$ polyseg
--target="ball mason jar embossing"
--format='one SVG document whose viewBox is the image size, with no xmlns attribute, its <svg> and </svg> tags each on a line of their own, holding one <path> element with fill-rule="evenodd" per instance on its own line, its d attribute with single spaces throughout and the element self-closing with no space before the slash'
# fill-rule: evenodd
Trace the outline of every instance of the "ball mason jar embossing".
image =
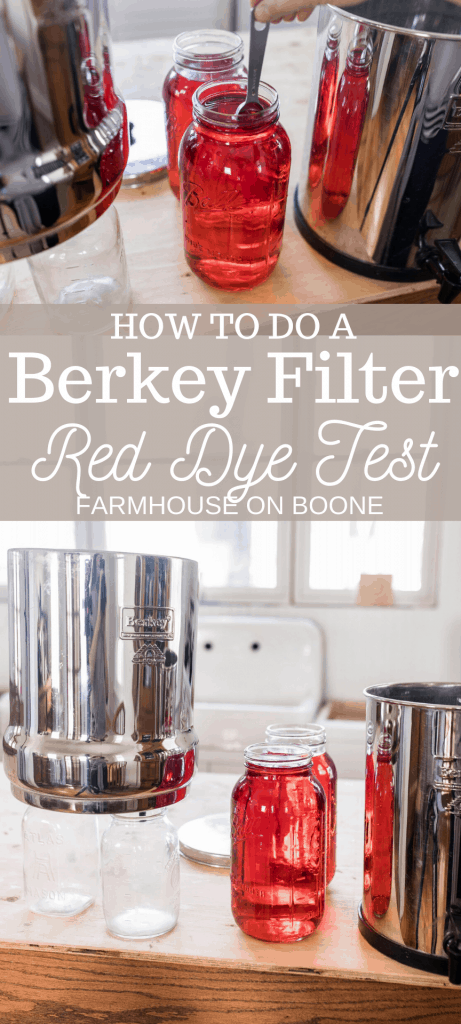
<svg viewBox="0 0 461 1024">
<path fill-rule="evenodd" d="M 275 268 L 281 249 L 290 166 L 290 144 L 287 134 L 279 122 L 279 103 L 276 91 L 265 83 L 260 83 L 259 98 L 263 108 L 237 116 L 237 108 L 246 98 L 246 81 L 237 80 L 204 84 L 198 89 L 193 98 L 194 119 L 182 139 L 179 158 L 185 253 L 190 268 L 207 283 L 231 291 L 247 289 L 263 282 Z"/>
<path fill-rule="evenodd" d="M 235 785 L 232 795 L 231 820 L 232 828 L 231 903 L 234 919 L 243 931 L 259 939 L 280 942 L 292 942 L 310 935 L 318 926 L 323 915 L 325 902 L 325 793 L 313 774 L 311 750 L 298 744 L 266 743 L 249 746 L 245 751 L 246 772 Z"/>
<path fill-rule="evenodd" d="M 94 815 L 77 816 L 28 807 L 24 815 L 22 825 L 24 886 L 26 901 L 30 910 L 39 915 L 58 917 L 68 917 L 80 914 L 93 904 L 97 893 L 99 870 L 99 858 L 97 820 Z"/>
</svg>

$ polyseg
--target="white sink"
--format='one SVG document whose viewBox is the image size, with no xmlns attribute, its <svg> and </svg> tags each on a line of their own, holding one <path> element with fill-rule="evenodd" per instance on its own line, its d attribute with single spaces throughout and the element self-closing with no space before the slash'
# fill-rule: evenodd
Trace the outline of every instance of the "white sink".
<svg viewBox="0 0 461 1024">
<path fill-rule="evenodd" d="M 324 684 L 324 653 L 322 632 L 316 623 L 306 618 L 225 614 L 203 614 L 199 619 L 195 701 L 195 726 L 200 740 L 199 761 L 201 770 L 240 773 L 243 768 L 243 749 L 250 744 L 263 741 L 266 727 L 271 723 L 300 725 L 322 718 L 322 707 L 325 701 Z M 339 776 L 346 778 L 362 778 L 364 772 L 365 723 L 352 721 L 325 721 L 328 749 L 336 764 Z"/>
<path fill-rule="evenodd" d="M 195 708 L 195 724 L 200 740 L 200 764 L 202 769 L 212 763 L 210 770 L 219 770 L 214 766 L 219 762 L 223 770 L 240 770 L 244 748 L 250 744 L 263 741 L 267 725 L 274 723 L 309 722 L 314 718 L 322 701 L 323 665 L 322 635 L 317 625 L 308 619 L 294 619 L 244 615 L 204 615 L 199 618 Z"/>
</svg>

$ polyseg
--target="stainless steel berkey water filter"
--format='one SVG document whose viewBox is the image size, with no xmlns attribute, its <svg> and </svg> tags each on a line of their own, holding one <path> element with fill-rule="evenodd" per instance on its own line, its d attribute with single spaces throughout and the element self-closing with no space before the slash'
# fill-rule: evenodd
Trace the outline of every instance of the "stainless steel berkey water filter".
<svg viewBox="0 0 461 1024">
<path fill-rule="evenodd" d="M 364 891 L 359 917 L 359 927 L 365 938 L 382 953 L 416 968 L 447 975 L 454 984 L 461 985 L 461 684 L 437 683 L 395 683 L 372 686 L 364 691 L 367 698 L 367 732 Z"/>
<path fill-rule="evenodd" d="M 197 741 L 192 721 L 198 588 L 197 563 L 183 558 L 113 552 L 17 549 L 8 552 L 10 673 L 10 724 L 4 736 L 4 763 L 14 796 L 26 803 L 44 809 L 82 813 L 124 813 L 164 807 L 183 798 L 193 774 Z"/>
<path fill-rule="evenodd" d="M 127 120 L 124 103 L 115 90 L 112 74 L 109 30 L 106 0 L 3 0 L 0 4 L 0 263 L 32 255 L 66 240 L 91 224 L 111 204 L 119 189 L 128 154 Z"/>
<path fill-rule="evenodd" d="M 449 0 L 366 0 L 351 7 L 337 8 L 332 4 L 320 8 L 315 66 L 313 74 L 305 152 L 295 202 L 297 227 L 312 246 L 332 261 L 359 274 L 391 281 L 414 281 L 436 277 L 440 284 L 439 301 L 451 302 L 461 290 L 461 19 L 461 7 Z"/>
</svg>

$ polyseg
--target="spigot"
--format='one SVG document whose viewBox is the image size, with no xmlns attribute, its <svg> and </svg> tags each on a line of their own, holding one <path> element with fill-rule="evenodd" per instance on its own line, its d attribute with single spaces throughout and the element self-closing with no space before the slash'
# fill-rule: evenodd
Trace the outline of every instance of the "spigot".
<svg viewBox="0 0 461 1024">
<path fill-rule="evenodd" d="M 461 911 L 457 906 L 452 906 L 446 920 L 446 929 L 443 944 L 443 948 L 448 958 L 448 976 L 451 984 L 461 986 Z"/>
<path fill-rule="evenodd" d="M 415 259 L 419 268 L 430 271 L 434 275 L 440 286 L 438 301 L 443 304 L 450 304 L 461 292 L 461 250 L 457 240 L 453 238 L 443 239 L 436 239 L 433 244 L 429 244 L 426 239 L 426 235 L 429 230 L 442 228 L 443 225 L 431 210 L 427 210 L 419 225 L 418 242 L 418 250 Z"/>
</svg>

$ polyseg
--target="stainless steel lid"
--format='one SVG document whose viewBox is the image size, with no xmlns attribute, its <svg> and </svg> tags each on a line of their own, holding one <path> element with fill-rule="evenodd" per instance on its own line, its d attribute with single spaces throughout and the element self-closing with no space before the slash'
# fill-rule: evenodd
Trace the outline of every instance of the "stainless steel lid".
<svg viewBox="0 0 461 1024">
<path fill-rule="evenodd" d="M 396 0 L 362 0 L 364 2 L 341 8 L 336 7 L 334 3 L 327 5 L 343 17 L 348 17 L 360 24 L 420 37 L 450 39 L 461 41 L 461 11 L 459 5 L 448 0 L 408 0 L 404 3 L 400 3 Z"/>
<path fill-rule="evenodd" d="M 230 868 L 231 839 L 230 834 L 230 818 L 229 813 L 218 813 L 190 821 L 182 825 L 178 831 L 180 850 L 184 856 L 201 864 L 213 867 Z"/>
<path fill-rule="evenodd" d="M 8 552 L 10 657 L 10 724 L 4 736 L 5 769 L 16 797 L 35 806 L 77 812 L 111 813 L 142 810 L 171 804 L 183 798 L 193 773 L 197 740 L 192 724 L 197 598 L 197 562 L 164 556 L 110 552 L 19 549 Z"/>
<path fill-rule="evenodd" d="M 389 704 L 419 708 L 461 711 L 461 684 L 428 682 L 424 683 L 412 682 L 406 683 L 377 684 L 366 688 L 363 692 L 366 697 L 385 702 Z"/>
<path fill-rule="evenodd" d="M 123 177 L 122 184 L 124 188 L 135 188 L 150 183 L 163 177 L 167 174 L 167 145 L 164 118 L 163 104 L 159 101 L 142 99 L 131 99 L 126 102 L 129 130 L 130 147 L 128 161 Z"/>
</svg>

